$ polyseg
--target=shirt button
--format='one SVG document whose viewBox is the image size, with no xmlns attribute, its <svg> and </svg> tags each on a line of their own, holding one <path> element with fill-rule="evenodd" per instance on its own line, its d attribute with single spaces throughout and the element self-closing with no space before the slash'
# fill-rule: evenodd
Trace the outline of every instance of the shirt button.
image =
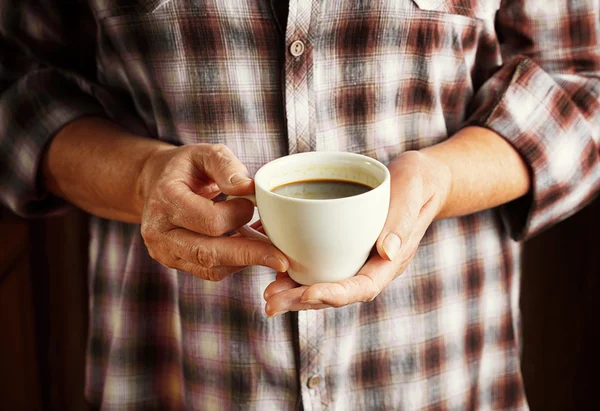
<svg viewBox="0 0 600 411">
<path fill-rule="evenodd" d="M 308 379 L 307 384 L 308 388 L 312 389 L 315 388 L 321 384 L 322 378 L 320 375 L 316 374 L 315 374 Z"/>
<path fill-rule="evenodd" d="M 303 42 L 299 40 L 295 40 L 290 46 L 290 52 L 294 57 L 298 57 L 302 55 L 303 54 L 305 50 L 305 46 Z"/>
</svg>

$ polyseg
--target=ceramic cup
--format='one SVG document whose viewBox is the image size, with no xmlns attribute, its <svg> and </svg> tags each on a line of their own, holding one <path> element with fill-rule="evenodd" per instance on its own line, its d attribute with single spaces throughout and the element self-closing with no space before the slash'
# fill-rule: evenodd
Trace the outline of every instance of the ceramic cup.
<svg viewBox="0 0 600 411">
<path fill-rule="evenodd" d="M 251 200 L 257 207 L 268 241 L 262 234 L 247 226 L 238 229 L 242 235 L 271 242 L 287 256 L 290 262 L 289 276 L 299 284 L 308 285 L 324 282 L 335 282 L 352 277 L 361 269 L 384 226 L 388 213 L 390 197 L 390 175 L 388 169 L 381 163 L 369 157 L 357 154 L 341 152 L 308 152 L 279 158 L 263 166 L 255 175 L 255 195 L 242 197 Z M 271 191 L 283 185 L 308 180 L 339 180 L 360 183 L 373 188 L 365 193 L 349 197 L 330 199 L 308 199 L 287 197 Z"/>
</svg>

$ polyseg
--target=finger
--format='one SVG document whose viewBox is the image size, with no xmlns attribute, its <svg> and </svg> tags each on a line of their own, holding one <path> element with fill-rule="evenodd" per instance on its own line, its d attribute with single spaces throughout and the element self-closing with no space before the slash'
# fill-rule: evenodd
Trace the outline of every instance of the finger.
<svg viewBox="0 0 600 411">
<path fill-rule="evenodd" d="M 307 286 L 300 286 L 295 288 L 277 293 L 273 295 L 268 299 L 265 307 L 265 311 L 268 316 L 271 317 L 291 311 L 295 311 L 327 308 L 330 306 L 323 304 L 316 304 L 304 303 L 300 301 L 302 295 L 307 288 Z"/>
<path fill-rule="evenodd" d="M 210 268 L 202 267 L 181 259 L 180 259 L 175 262 L 173 268 L 187 272 L 202 279 L 210 281 L 220 281 L 229 276 L 242 270 L 247 267 L 241 266 L 238 267 L 234 266 L 221 266 Z"/>
<path fill-rule="evenodd" d="M 408 246 L 413 246 L 410 241 L 405 249 L 404 247 L 402 251 L 409 254 L 394 261 L 389 261 L 377 255 L 371 257 L 361 269 L 357 275 L 348 279 L 335 283 L 322 283 L 311 286 L 305 291 L 301 298 L 301 303 L 320 304 L 324 304 L 335 307 L 339 307 L 359 302 L 366 302 L 371 301 L 379 295 L 383 289 L 405 269 L 415 251 L 408 250 Z M 416 249 L 415 245 L 412 250 Z"/>
<path fill-rule="evenodd" d="M 260 220 L 258 220 L 256 221 L 250 225 L 250 227 L 264 234 L 264 229 Z M 243 236 L 238 232 L 236 232 L 232 234 L 231 233 L 230 237 L 238 237 Z"/>
<path fill-rule="evenodd" d="M 256 222 L 251 225 L 251 227 L 255 229 L 257 231 L 264 234 L 265 232 L 263 225 L 261 220 L 257 220 Z"/>
<path fill-rule="evenodd" d="M 259 220 L 251 225 L 249 226 L 254 229 L 260 233 L 265 234 L 264 229 L 264 228 Z M 231 233 L 230 237 L 238 237 L 243 236 L 238 232 L 236 232 L 232 234 Z"/>
<path fill-rule="evenodd" d="M 339 307 L 358 302 L 365 302 L 372 301 L 381 291 L 384 285 L 379 283 L 375 276 L 360 274 L 348 279 L 335 283 L 322 283 L 313 285 L 307 288 L 301 298 L 301 303 L 313 305 L 324 304 L 335 307 Z"/>
<path fill-rule="evenodd" d="M 281 277 L 278 273 L 278 278 L 273 282 L 269 284 L 265 290 L 263 295 L 265 300 L 267 300 L 272 296 L 277 293 L 295 288 L 300 285 L 297 283 L 284 273 L 280 273 Z"/>
<path fill-rule="evenodd" d="M 213 191 L 204 195 L 201 195 L 207 199 L 212 200 L 216 197 L 221 194 L 221 191 L 219 190 L 215 191 Z"/>
<path fill-rule="evenodd" d="M 422 185 L 418 178 L 413 177 L 407 172 L 401 169 L 392 178 L 390 206 L 387 219 L 383 229 L 376 243 L 376 247 L 379 255 L 386 260 L 391 261 L 399 254 L 401 248 L 408 240 L 418 217 L 422 204 Z"/>
<path fill-rule="evenodd" d="M 164 190 L 162 203 L 157 205 L 156 213 L 166 213 L 169 222 L 176 227 L 182 227 L 200 234 L 217 237 L 238 228 L 249 222 L 254 214 L 254 206 L 247 200 L 237 200 L 225 201 L 216 203 L 194 193 L 184 183 L 174 183 Z M 165 203 L 167 210 L 163 210 Z"/>
<path fill-rule="evenodd" d="M 271 242 L 267 236 L 262 233 L 259 232 L 246 226 L 242 226 L 237 229 L 237 231 L 245 237 L 252 239 L 269 243 Z"/>
<path fill-rule="evenodd" d="M 282 281 L 290 277 L 285 273 L 278 274 L 278 279 L 267 287 L 269 291 L 266 299 L 268 303 L 268 313 L 304 310 L 311 309 L 319 309 L 329 307 L 339 307 L 358 302 L 372 301 L 390 281 L 396 277 L 398 263 L 385 260 L 378 255 L 369 260 L 356 276 L 338 283 L 323 283 L 310 286 L 301 286 L 291 287 L 292 283 Z M 276 284 L 281 280 L 281 284 Z"/>
<path fill-rule="evenodd" d="M 290 275 L 286 272 L 278 272 L 276 276 L 276 280 L 279 280 L 290 277 L 288 276 Z"/>
<path fill-rule="evenodd" d="M 254 190 L 254 186 L 247 169 L 239 160 L 229 148 L 221 144 L 198 144 L 192 152 L 192 159 L 195 165 L 216 182 L 222 192 L 229 195 L 243 195 L 252 194 Z"/>
<path fill-rule="evenodd" d="M 241 237 L 237 238 L 227 237 L 205 237 L 181 228 L 168 231 L 167 237 L 171 254 L 176 258 L 182 259 L 196 265 L 207 268 L 222 266 L 239 266 L 258 265 L 268 267 L 278 271 L 287 271 L 289 263 L 285 255 L 271 244 Z"/>
<path fill-rule="evenodd" d="M 212 199 L 221 193 L 221 192 L 218 186 L 215 182 L 204 182 L 201 184 L 190 184 L 190 189 L 196 194 L 208 199 Z"/>
</svg>

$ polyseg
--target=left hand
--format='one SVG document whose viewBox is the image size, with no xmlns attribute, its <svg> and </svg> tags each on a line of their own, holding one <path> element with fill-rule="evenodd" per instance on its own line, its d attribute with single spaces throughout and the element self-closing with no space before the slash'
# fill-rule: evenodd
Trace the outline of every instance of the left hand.
<svg viewBox="0 0 600 411">
<path fill-rule="evenodd" d="M 443 208 L 451 188 L 450 170 L 445 164 L 426 153 L 411 151 L 400 155 L 388 165 L 391 176 L 391 196 L 389 212 L 386 223 L 376 243 L 376 250 L 357 275 L 348 279 L 335 283 L 321 283 L 310 286 L 301 286 L 295 282 L 285 273 L 279 273 L 274 281 L 265 290 L 264 297 L 267 302 L 265 310 L 270 317 L 292 311 L 319 309 L 330 307 L 341 307 L 352 303 L 371 301 L 393 280 L 404 271 L 412 259 L 428 227 Z"/>
</svg>

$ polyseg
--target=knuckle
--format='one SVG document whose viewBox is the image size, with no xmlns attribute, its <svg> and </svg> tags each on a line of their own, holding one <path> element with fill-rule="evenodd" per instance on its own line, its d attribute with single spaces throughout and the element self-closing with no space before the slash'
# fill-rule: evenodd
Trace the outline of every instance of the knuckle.
<svg viewBox="0 0 600 411">
<path fill-rule="evenodd" d="M 380 288 L 374 280 L 369 276 L 366 277 L 370 280 L 370 286 L 369 286 L 367 291 L 365 294 L 365 302 L 369 302 L 372 301 L 380 294 L 381 290 Z"/>
<path fill-rule="evenodd" d="M 343 293 L 336 292 L 332 287 L 326 287 L 326 293 L 329 297 L 327 300 L 329 305 L 336 307 L 341 307 L 347 305 L 349 301 L 348 298 L 348 293 L 345 292 Z"/>
<path fill-rule="evenodd" d="M 159 263 L 164 266 L 170 268 L 175 268 L 174 266 L 173 259 L 160 247 L 158 242 L 150 244 L 146 244 L 146 246 L 148 253 L 151 258 Z"/>
<path fill-rule="evenodd" d="M 180 265 L 182 270 L 187 272 L 195 276 L 204 280 L 208 280 L 210 278 L 209 274 L 210 270 L 199 266 L 191 262 L 185 261 L 180 261 Z"/>
<path fill-rule="evenodd" d="M 151 258 L 155 260 L 160 262 L 158 254 L 157 254 L 155 249 L 152 247 L 146 247 L 148 248 L 148 252 Z"/>
<path fill-rule="evenodd" d="M 212 145 L 212 149 L 215 154 L 218 155 L 226 155 L 229 150 L 227 146 L 226 145 L 221 143 L 217 143 L 217 144 Z"/>
<path fill-rule="evenodd" d="M 333 307 L 342 307 L 351 303 L 351 296 L 354 295 L 353 288 L 354 288 L 351 283 L 345 282 L 341 287 L 337 286 L 329 286 L 326 288 L 326 292 L 329 297 L 327 303 Z"/>
<path fill-rule="evenodd" d="M 399 214 L 400 222 L 402 224 L 411 224 L 414 217 L 414 213 L 410 208 L 406 207 L 401 210 Z"/>
<path fill-rule="evenodd" d="M 204 234 L 214 237 L 222 236 L 227 230 L 225 226 L 223 218 L 219 215 L 202 214 L 198 217 L 199 219 L 199 224 L 202 229 Z"/>
<path fill-rule="evenodd" d="M 142 223 L 140 230 L 140 233 L 143 239 L 146 244 L 151 241 L 153 234 L 152 230 L 149 228 L 148 224 Z"/>
<path fill-rule="evenodd" d="M 168 268 L 175 268 L 173 263 L 171 259 L 169 258 L 165 258 L 165 254 L 158 247 L 154 246 L 147 246 L 148 253 L 150 257 L 154 260 L 158 262 L 162 265 Z"/>
<path fill-rule="evenodd" d="M 151 248 L 151 246 L 157 242 L 158 235 L 157 231 L 153 226 L 152 224 L 147 223 L 143 223 L 141 226 L 140 233 L 144 241 L 145 245 L 149 248 Z"/>
<path fill-rule="evenodd" d="M 403 153 L 403 160 L 406 161 L 411 161 L 418 162 L 422 161 L 423 157 L 423 153 L 420 152 L 416 150 L 410 150 L 412 151 L 407 151 Z"/>
<path fill-rule="evenodd" d="M 256 257 L 255 259 L 255 255 L 250 248 L 244 248 L 239 250 L 239 256 L 240 260 L 239 264 L 242 265 L 251 265 L 257 262 L 258 262 Z"/>
<path fill-rule="evenodd" d="M 368 291 L 366 297 L 365 302 L 370 302 L 374 300 L 379 294 L 380 293 L 379 291 L 375 289 L 372 289 Z"/>
<path fill-rule="evenodd" d="M 227 231 L 224 224 L 223 219 L 219 217 L 214 217 L 216 218 L 211 219 L 208 229 L 208 233 L 210 236 L 217 237 L 222 235 L 226 233 Z"/>
<path fill-rule="evenodd" d="M 216 254 L 214 249 L 201 245 L 192 246 L 192 255 L 194 259 L 194 263 L 195 263 L 202 267 L 207 268 L 213 268 L 216 264 Z"/>
<path fill-rule="evenodd" d="M 226 163 L 228 159 L 229 150 L 225 145 L 221 144 L 215 144 L 212 148 L 212 153 L 211 154 L 212 158 L 215 162 L 217 164 L 221 165 L 222 163 Z"/>
<path fill-rule="evenodd" d="M 208 281 L 215 282 L 219 282 L 221 279 L 221 275 L 220 277 L 219 273 L 214 270 L 210 269 L 206 270 L 204 270 L 204 274 L 203 278 Z"/>
<path fill-rule="evenodd" d="M 158 186 L 160 197 L 162 201 L 167 201 L 171 202 L 177 199 L 181 196 L 181 191 L 179 187 L 175 184 L 169 181 L 160 181 Z"/>
<path fill-rule="evenodd" d="M 213 160 L 216 167 L 215 167 L 218 173 L 223 173 L 231 166 L 233 158 L 233 154 L 230 149 L 226 146 L 222 144 L 216 144 L 213 150 Z"/>
</svg>

